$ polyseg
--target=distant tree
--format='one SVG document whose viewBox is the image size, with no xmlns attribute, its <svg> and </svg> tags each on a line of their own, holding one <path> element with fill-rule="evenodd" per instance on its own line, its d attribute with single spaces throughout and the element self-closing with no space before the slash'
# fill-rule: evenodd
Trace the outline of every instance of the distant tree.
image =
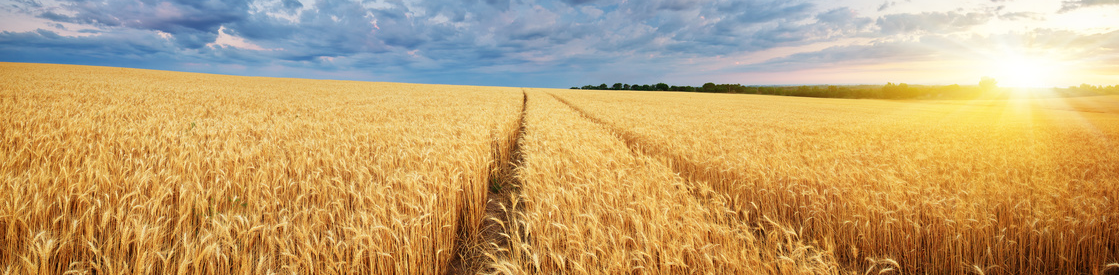
<svg viewBox="0 0 1119 275">
<path fill-rule="evenodd" d="M 914 98 L 918 96 L 916 89 L 911 89 L 908 84 L 904 83 L 900 83 L 898 86 L 899 94 L 898 96 L 902 98 Z"/>
<path fill-rule="evenodd" d="M 569 89 L 579 89 L 579 87 L 572 87 Z"/>
<path fill-rule="evenodd" d="M 703 92 L 714 92 L 715 87 L 716 89 L 716 84 L 712 83 L 713 82 L 710 82 L 703 84 L 702 89 Z"/>
<path fill-rule="evenodd" d="M 986 90 L 977 86 L 944 85 L 940 86 L 932 85 L 911 85 L 904 83 L 894 83 L 890 82 L 884 85 L 815 85 L 793 86 L 744 86 L 740 84 L 718 84 L 709 81 L 701 86 L 672 86 L 662 83 L 647 85 L 616 83 L 610 87 L 605 83 L 598 85 L 588 85 L 580 87 L 572 87 L 572 89 L 597 90 L 671 91 L 718 93 L 740 93 L 811 97 L 842 98 L 871 98 L 894 99 L 930 98 L 948 98 L 959 99 L 976 98 L 984 94 Z M 1070 86 L 1066 89 L 1056 89 L 1057 92 L 1070 95 L 1109 94 L 1119 94 L 1119 87 L 1112 85 L 1098 85 L 1083 84 L 1078 86 Z M 984 83 L 994 83 L 994 79 L 985 76 Z M 989 87 L 986 89 L 997 89 L 997 87 Z"/>
<path fill-rule="evenodd" d="M 982 77 L 979 83 L 980 88 L 986 91 L 989 91 L 994 89 L 997 88 L 997 84 L 998 82 L 994 78 L 986 76 Z"/>
<path fill-rule="evenodd" d="M 696 87 L 688 86 L 670 86 L 668 90 L 671 91 L 679 91 L 694 92 L 696 91 Z"/>
<path fill-rule="evenodd" d="M 796 91 L 796 96 L 805 96 L 810 95 L 811 89 L 809 86 L 799 86 Z"/>
<path fill-rule="evenodd" d="M 728 84 L 727 87 L 728 87 L 728 91 L 726 92 L 733 93 L 744 93 L 746 89 L 746 87 L 745 87 L 740 84 Z"/>
<path fill-rule="evenodd" d="M 886 98 L 907 98 L 911 96 L 907 93 L 909 89 L 908 84 L 903 83 L 899 84 L 895 84 L 890 82 L 881 88 L 881 96 L 884 96 Z"/>
</svg>

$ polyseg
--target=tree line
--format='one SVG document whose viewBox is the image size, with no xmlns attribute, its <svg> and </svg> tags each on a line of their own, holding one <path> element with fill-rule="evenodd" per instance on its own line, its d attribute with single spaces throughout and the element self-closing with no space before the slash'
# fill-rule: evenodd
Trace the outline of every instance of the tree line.
<svg viewBox="0 0 1119 275">
<path fill-rule="evenodd" d="M 587 85 L 580 87 L 571 87 L 571 89 L 594 90 L 670 91 L 718 93 L 774 95 L 829 98 L 904 99 L 963 99 L 1007 97 L 1010 93 L 1008 89 L 997 87 L 997 82 L 992 78 L 983 77 L 977 86 L 945 85 L 911 85 L 904 83 L 888 83 L 884 85 L 821 85 L 775 86 L 706 83 L 699 87 L 689 86 L 673 86 L 663 83 L 641 85 L 618 83 L 609 86 L 605 83 L 598 85 Z M 1053 88 L 1050 93 L 1039 93 L 1038 96 L 1083 96 L 1113 94 L 1119 95 L 1119 86 L 1097 86 L 1084 84 L 1065 88 Z"/>
</svg>

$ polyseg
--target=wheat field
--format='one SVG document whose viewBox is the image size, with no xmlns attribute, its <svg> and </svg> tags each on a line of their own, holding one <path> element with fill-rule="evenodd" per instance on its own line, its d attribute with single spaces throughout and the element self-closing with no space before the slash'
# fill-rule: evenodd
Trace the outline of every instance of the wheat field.
<svg viewBox="0 0 1119 275">
<path fill-rule="evenodd" d="M 85 66 L 0 63 L 0 274 L 846 274 L 1119 274 L 1119 114 L 1089 98 L 969 101 L 907 101 L 824 99 L 747 95 L 534 89 L 244 77 Z"/>
<path fill-rule="evenodd" d="M 548 94 L 535 91 L 529 93 L 521 151 L 525 156 L 516 174 L 520 185 L 519 195 L 511 199 L 504 218 L 501 224 L 510 235 L 509 244 L 490 256 L 494 260 L 493 271 L 510 274 L 537 273 L 549 274 L 624 273 L 673 274 L 714 272 L 732 274 L 782 273 L 793 274 L 811 273 L 826 274 L 836 271 L 830 259 L 799 242 L 795 236 L 769 224 L 765 228 L 773 230 L 771 234 L 758 234 L 757 229 L 740 221 L 741 215 L 751 214 L 728 211 L 726 199 L 702 184 L 689 185 L 660 161 L 632 151 L 608 129 L 586 119 Z"/>
<path fill-rule="evenodd" d="M 0 272 L 10 274 L 345 274 L 443 274 L 456 250 L 455 241 L 461 231 L 478 225 L 484 210 L 486 185 L 495 161 L 494 147 L 508 139 L 519 118 L 523 93 L 517 89 L 235 77 L 111 68 L 20 64 L 2 64 L 0 130 Z"/>
<path fill-rule="evenodd" d="M 556 91 L 557 95 L 592 119 L 615 130 L 639 152 L 664 158 L 673 169 L 690 180 L 705 182 L 731 201 L 730 209 L 769 218 L 790 227 L 812 247 L 823 248 L 843 270 L 854 272 L 924 274 L 1093 274 L 1114 269 L 1119 257 L 1119 200 L 1119 116 L 1113 113 L 1077 112 L 1044 107 L 1050 102 L 1021 100 L 979 105 L 770 97 L 747 95 L 694 95 L 681 93 L 648 94 L 628 92 L 603 93 Z"/>
</svg>

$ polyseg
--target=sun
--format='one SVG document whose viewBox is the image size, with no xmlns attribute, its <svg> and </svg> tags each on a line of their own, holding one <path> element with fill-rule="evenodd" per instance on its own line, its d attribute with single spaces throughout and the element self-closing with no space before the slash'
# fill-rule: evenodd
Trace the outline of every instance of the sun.
<svg viewBox="0 0 1119 275">
<path fill-rule="evenodd" d="M 1061 72 L 1060 63 L 1055 60 L 1021 55 L 1014 55 L 1001 58 L 995 60 L 996 64 L 995 69 L 996 73 L 994 76 L 1002 87 L 1037 88 L 1041 88 L 1054 87 L 1055 80 Z"/>
</svg>

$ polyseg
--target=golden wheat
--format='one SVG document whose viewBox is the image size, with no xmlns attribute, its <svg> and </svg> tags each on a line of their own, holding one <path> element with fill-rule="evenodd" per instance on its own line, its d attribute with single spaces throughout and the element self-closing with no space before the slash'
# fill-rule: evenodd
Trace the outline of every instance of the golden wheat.
<svg viewBox="0 0 1119 275">
<path fill-rule="evenodd" d="M 1119 149 L 1119 117 L 1112 106 L 1088 98 L 951 101 L 882 101 L 684 93 L 600 92 L 258 78 L 77 66 L 0 63 L 0 274 L 444 274 L 448 273 L 701 274 L 1094 274 L 1119 272 Z"/>
<path fill-rule="evenodd" d="M 518 121 L 523 93 L 515 89 L 236 77 L 110 68 L 2 63 L 0 67 L 0 183 L 0 268 L 18 274 L 96 273 L 101 274 L 167 274 L 355 273 L 442 274 L 456 251 L 455 239 L 476 227 L 484 210 L 486 184 L 494 165 L 494 144 L 508 143 L 509 125 Z"/>
<path fill-rule="evenodd" d="M 507 274 L 608 273 L 679 274 L 683 273 L 734 274 L 768 273 L 772 274 L 835 273 L 835 267 L 829 255 L 799 242 L 796 233 L 774 224 L 759 226 L 740 222 L 740 216 L 748 213 L 728 211 L 724 197 L 711 195 L 712 190 L 702 183 L 689 185 L 660 161 L 633 151 L 608 129 L 583 118 L 576 112 L 545 93 L 529 92 L 525 119 L 525 133 L 520 149 L 525 156 L 516 176 L 520 185 L 519 193 L 507 204 L 502 226 L 510 237 L 509 243 L 492 256 L 491 272 Z M 771 234 L 758 234 L 768 228 Z"/>
<path fill-rule="evenodd" d="M 987 274 L 1062 274 L 1091 273 L 1119 259 L 1119 157 L 1114 144 L 1119 138 L 1119 116 L 1045 108 L 1053 103 L 1032 101 L 1003 101 L 999 104 L 927 104 L 908 102 L 795 98 L 743 95 L 703 95 L 678 93 L 583 92 L 556 90 L 558 96 L 612 129 L 647 154 L 660 156 L 686 178 L 711 183 L 713 189 L 731 199 L 733 210 L 753 213 L 793 227 L 809 245 L 835 248 L 834 255 L 844 270 L 851 272 L 893 271 L 917 274 L 966 274 L 978 269 Z"/>
</svg>

